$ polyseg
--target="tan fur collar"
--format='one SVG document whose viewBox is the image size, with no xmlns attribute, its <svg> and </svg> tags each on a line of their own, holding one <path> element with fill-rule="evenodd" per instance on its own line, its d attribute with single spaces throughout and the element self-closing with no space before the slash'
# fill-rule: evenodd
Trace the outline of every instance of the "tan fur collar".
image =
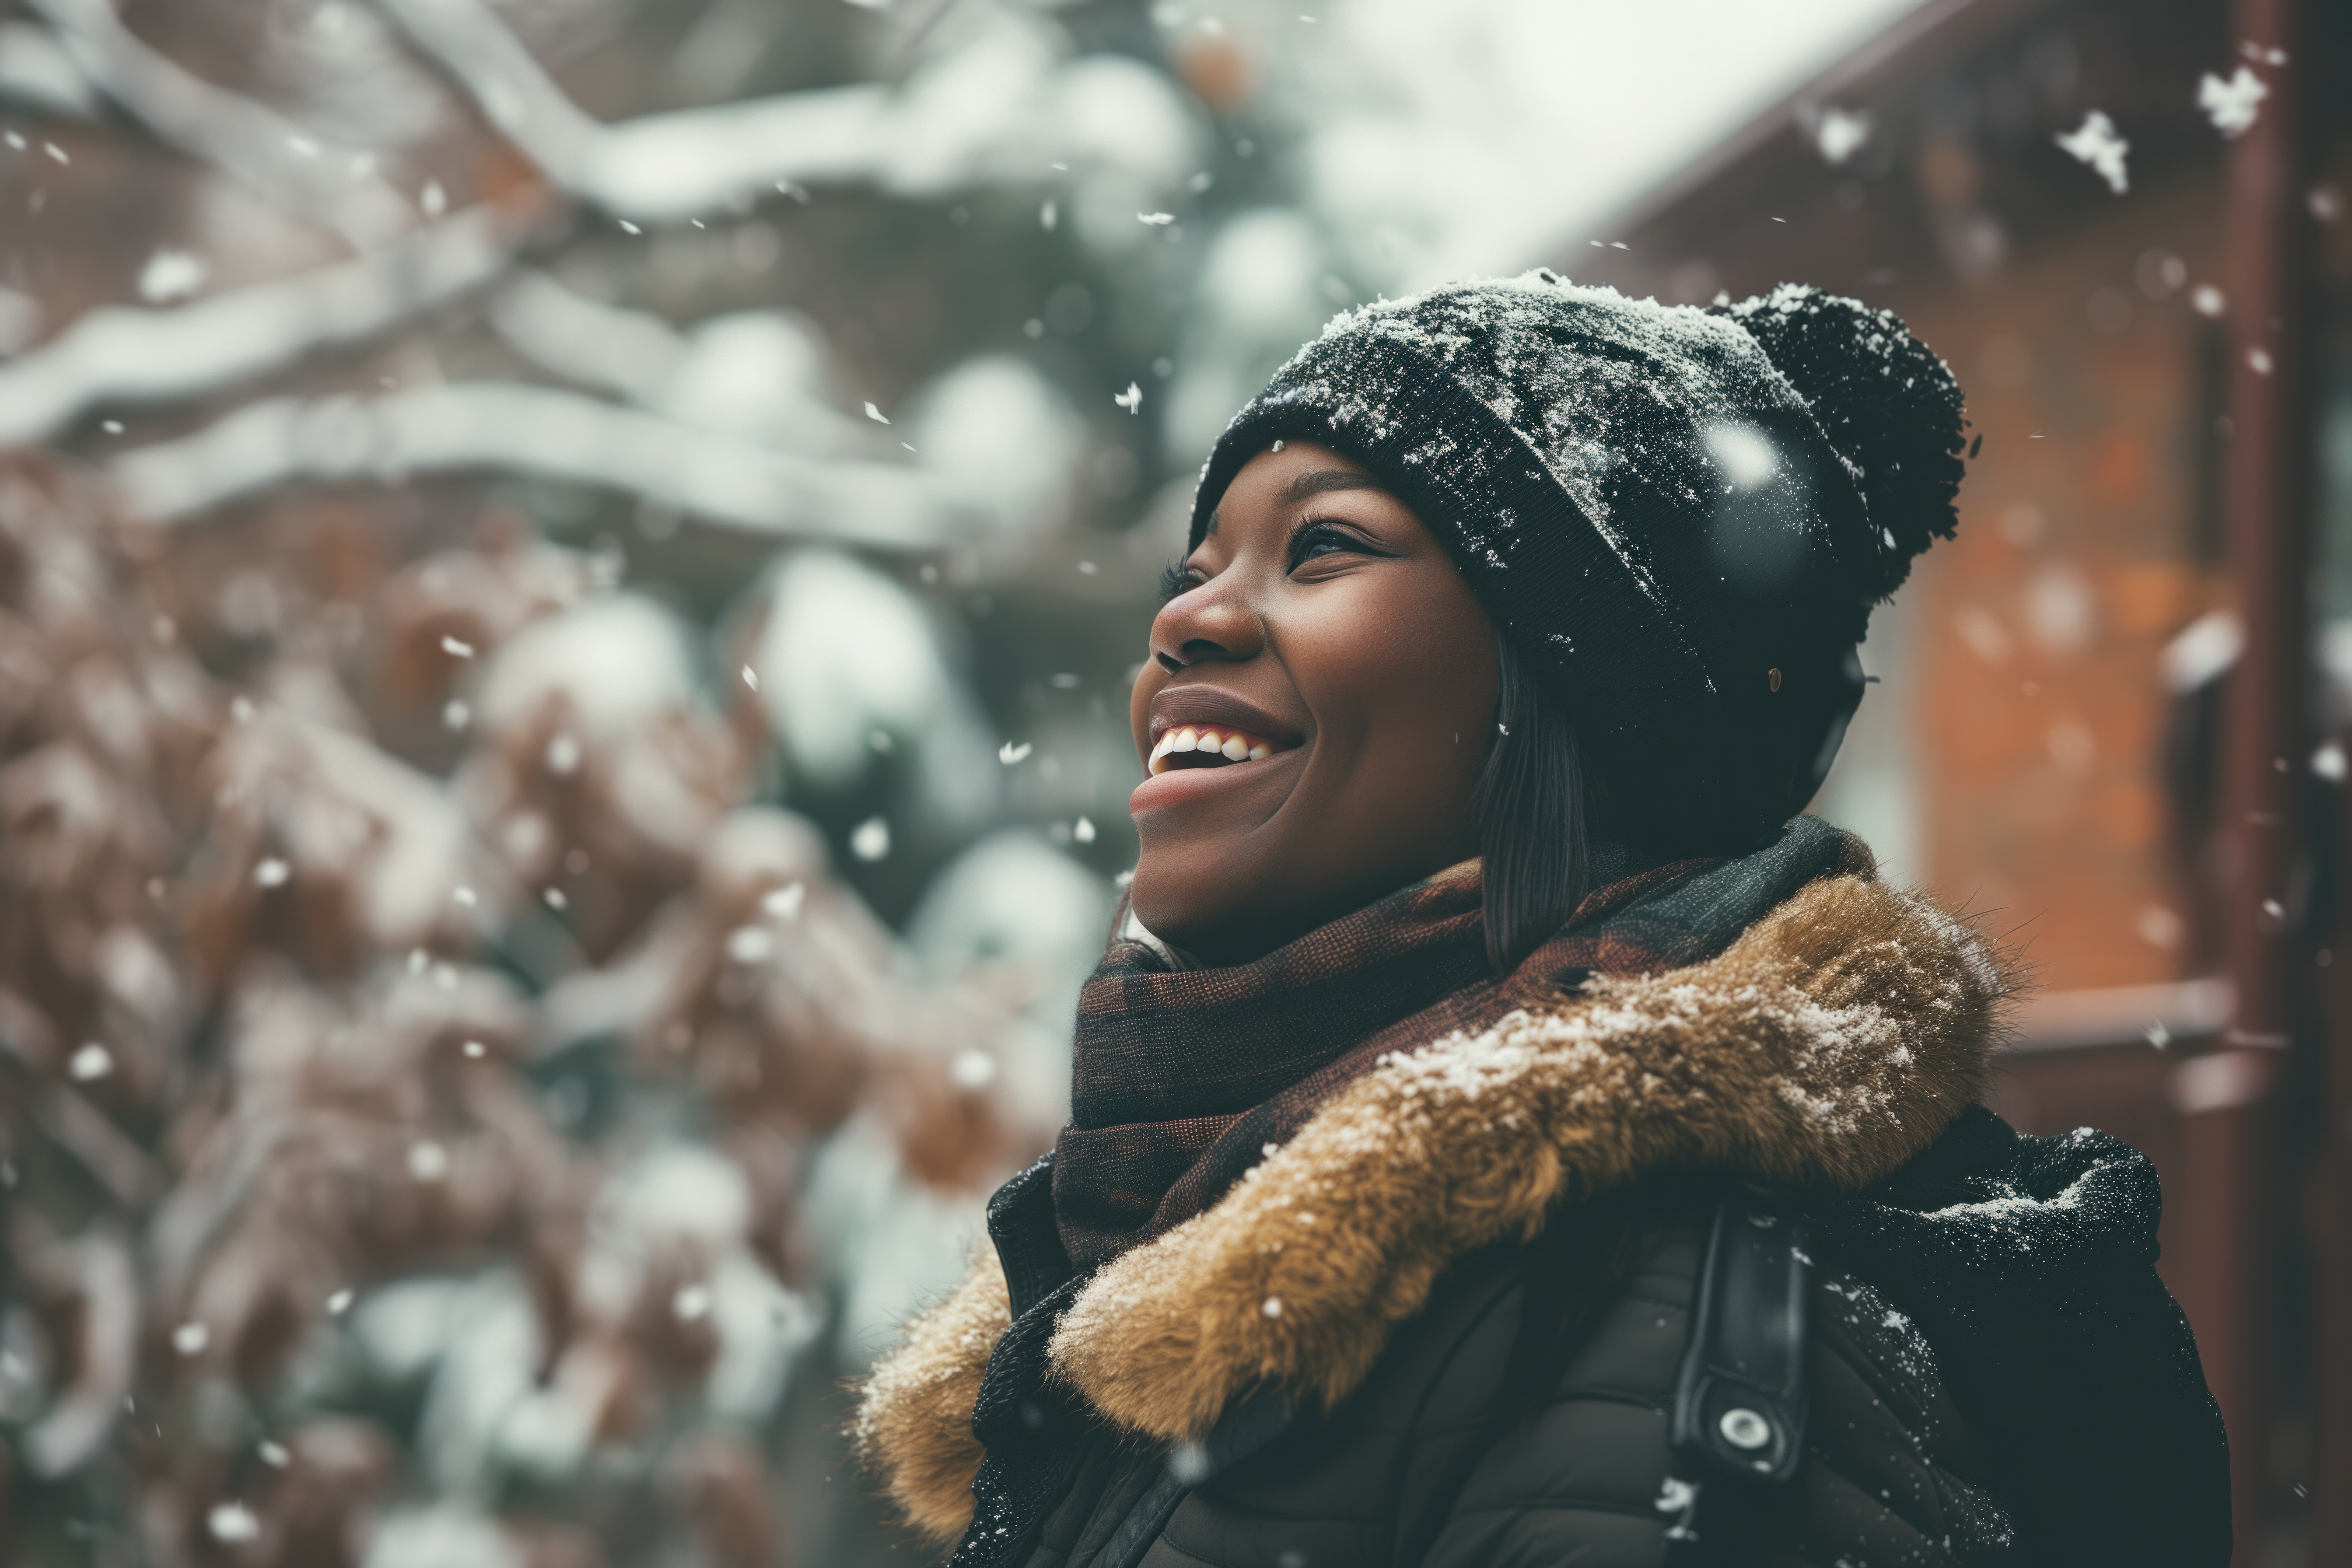
<svg viewBox="0 0 2352 1568">
<path fill-rule="evenodd" d="M 1593 979 L 1579 991 L 1385 1060 L 1342 1092 L 1214 1207 L 1101 1268 L 1056 1326 L 1050 1351 L 1055 1373 L 1115 1425 L 1162 1440 L 1197 1440 L 1240 1391 L 1269 1384 L 1328 1405 L 1355 1388 L 1452 1259 L 1489 1242 L 1535 1234 L 1554 1204 L 1664 1169 L 1713 1167 L 1854 1190 L 1889 1173 L 1979 1095 L 2014 974 L 1971 931 L 1926 900 L 1859 876 L 1834 876 L 1808 884 L 1713 961 L 1642 979 Z M 1006 1285 L 991 1255 L 950 1300 L 919 1319 L 867 1382 L 858 1420 L 859 1445 L 918 1529 L 950 1539 L 971 1517 L 970 1483 L 982 1457 L 970 1420 L 989 1352 L 1008 1323 Z"/>
</svg>

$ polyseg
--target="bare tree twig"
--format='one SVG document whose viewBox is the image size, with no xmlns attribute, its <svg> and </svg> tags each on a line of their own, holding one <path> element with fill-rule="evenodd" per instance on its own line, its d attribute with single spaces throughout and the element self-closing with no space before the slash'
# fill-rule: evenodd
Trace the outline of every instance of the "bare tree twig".
<svg viewBox="0 0 2352 1568">
<path fill-rule="evenodd" d="M 72 1241 L 56 1244 L 62 1256 L 50 1264 L 70 1277 L 82 1310 L 81 1346 L 74 1380 L 23 1439 L 26 1465 L 37 1477 L 55 1478 L 77 1468 L 95 1454 L 111 1430 L 131 1386 L 137 1360 L 137 1339 L 141 1302 L 136 1271 L 129 1244 L 110 1230 L 93 1229 Z"/>
<path fill-rule="evenodd" d="M 934 546 L 968 521 L 964 508 L 934 478 L 902 465 L 815 460 L 789 455 L 570 392 L 516 384 L 469 383 L 415 389 L 373 398 L 277 398 L 248 405 L 194 435 L 124 453 L 112 467 L 128 509 L 155 521 L 179 521 L 257 489 L 299 479 L 393 483 L 420 473 L 488 469 L 522 472 L 625 490 L 727 526 L 764 534 L 826 538 L 870 547 L 915 550 Z"/>
</svg>

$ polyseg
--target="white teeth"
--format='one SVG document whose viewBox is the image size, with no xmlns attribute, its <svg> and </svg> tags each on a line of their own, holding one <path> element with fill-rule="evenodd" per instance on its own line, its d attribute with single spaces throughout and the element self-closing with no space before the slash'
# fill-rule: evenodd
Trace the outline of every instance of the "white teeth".
<svg viewBox="0 0 2352 1568">
<path fill-rule="evenodd" d="M 1263 759 L 1274 753 L 1271 744 L 1239 731 L 1186 726 L 1163 732 L 1148 759 L 1148 773 L 1156 776 L 1172 765 L 1168 760 L 1171 752 L 1198 752 L 1216 754 L 1230 762 Z"/>
</svg>

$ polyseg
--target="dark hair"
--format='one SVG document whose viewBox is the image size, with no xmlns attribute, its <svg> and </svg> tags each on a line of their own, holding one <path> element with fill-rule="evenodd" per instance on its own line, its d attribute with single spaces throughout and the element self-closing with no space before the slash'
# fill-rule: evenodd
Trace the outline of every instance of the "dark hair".
<svg viewBox="0 0 2352 1568">
<path fill-rule="evenodd" d="M 1483 860 L 1482 894 L 1486 944 L 1491 966 L 1504 974 L 1563 926 L 1590 890 L 1592 870 L 1590 832 L 1601 792 L 1581 763 L 1574 724 L 1561 705 L 1540 687 L 1506 642 L 1498 638 L 1500 679 L 1494 746 L 1472 798 Z"/>
</svg>

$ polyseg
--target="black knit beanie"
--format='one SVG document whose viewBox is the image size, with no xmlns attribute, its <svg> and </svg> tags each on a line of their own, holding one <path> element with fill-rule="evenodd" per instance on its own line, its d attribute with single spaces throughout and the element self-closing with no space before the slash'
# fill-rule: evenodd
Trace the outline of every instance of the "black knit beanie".
<svg viewBox="0 0 2352 1568">
<path fill-rule="evenodd" d="M 1228 425 L 1204 466 L 1191 523 L 1193 547 L 1236 471 L 1277 438 L 1326 443 L 1372 470 L 1441 537 L 1519 658 L 1563 704 L 1607 790 L 1609 831 L 1682 853 L 1738 852 L 1761 842 L 1809 801 L 1827 772 L 1864 688 L 1857 654 L 1871 608 L 1904 581 L 1913 557 L 1953 529 L 1963 442 L 1960 392 L 1948 369 L 1890 313 L 1801 286 L 1705 310 L 1633 300 L 1538 272 L 1456 285 L 1341 314 Z"/>
</svg>

